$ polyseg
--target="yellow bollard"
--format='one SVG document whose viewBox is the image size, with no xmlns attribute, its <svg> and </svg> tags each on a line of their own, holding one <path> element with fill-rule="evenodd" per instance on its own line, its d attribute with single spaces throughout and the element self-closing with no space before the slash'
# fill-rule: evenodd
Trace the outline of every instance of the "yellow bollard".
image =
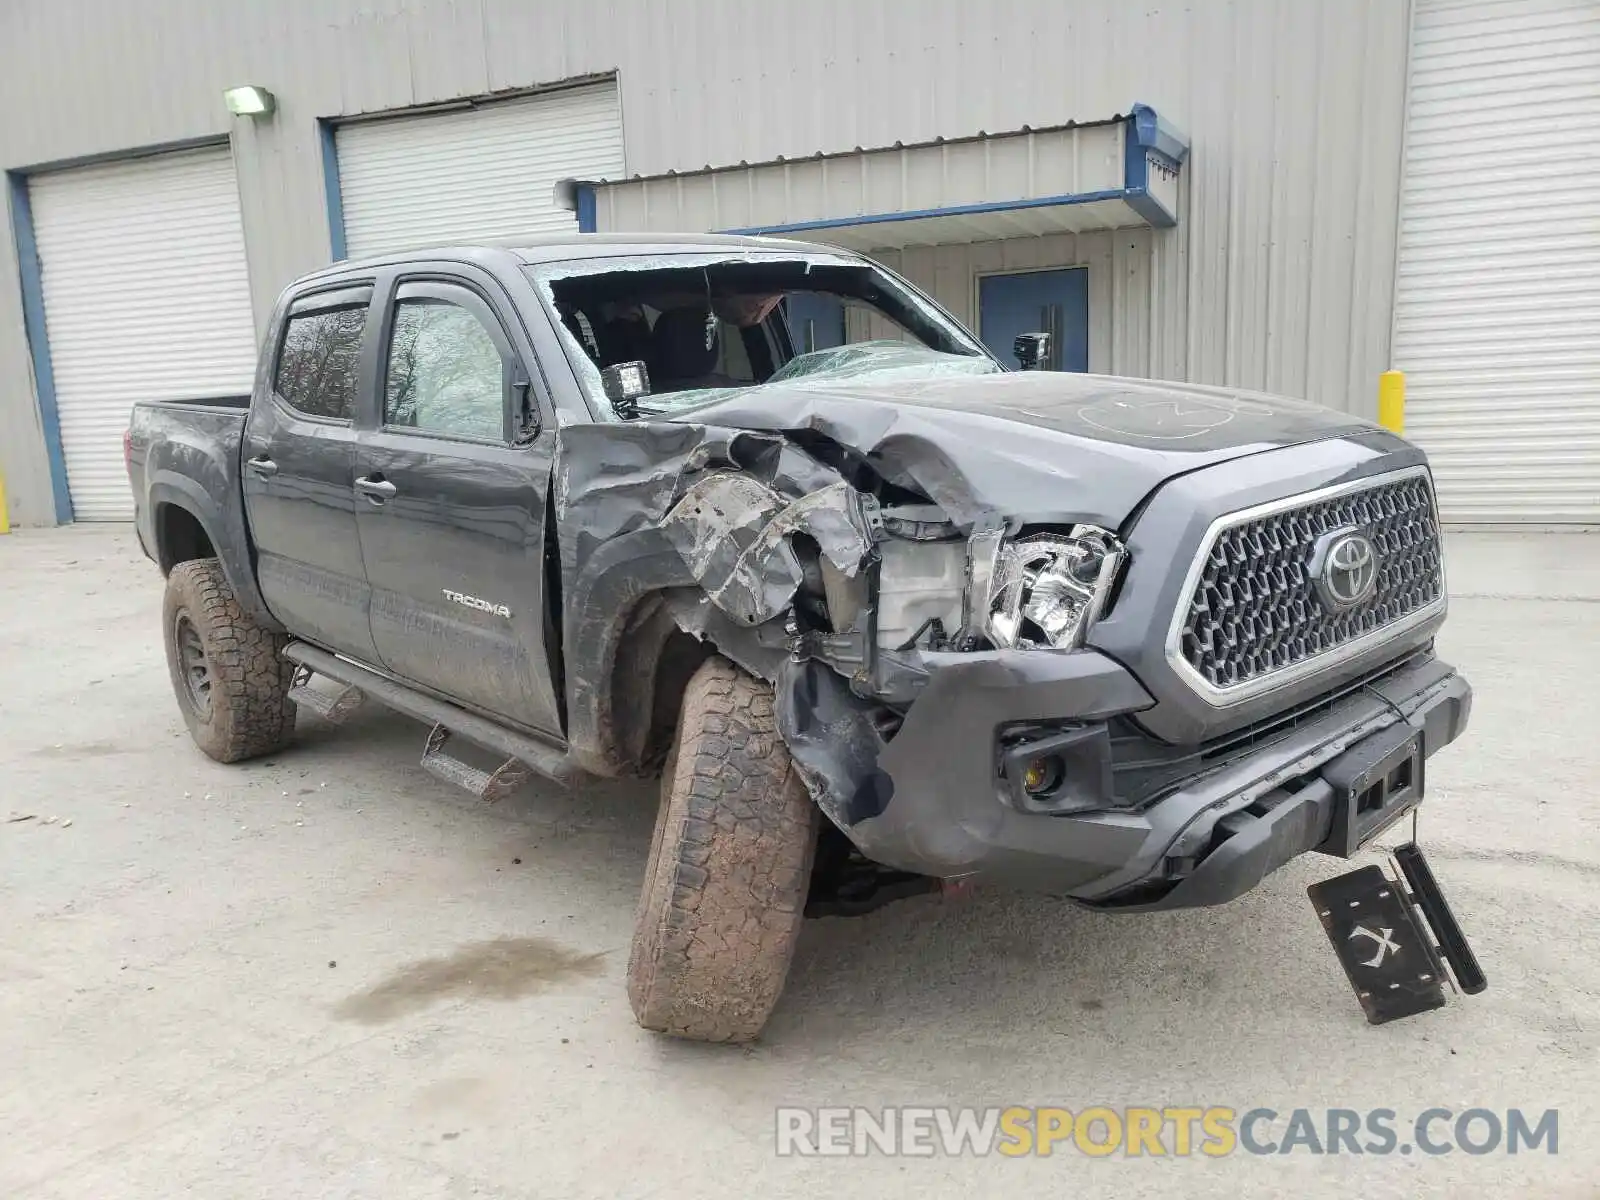
<svg viewBox="0 0 1600 1200">
<path fill-rule="evenodd" d="M 0 535 L 6 534 L 10 530 L 3 475 L 0 475 Z"/>
<path fill-rule="evenodd" d="M 1399 435 L 1404 435 L 1405 377 L 1403 371 L 1389 370 L 1380 374 L 1378 394 L 1378 421 L 1382 426 Z"/>
</svg>

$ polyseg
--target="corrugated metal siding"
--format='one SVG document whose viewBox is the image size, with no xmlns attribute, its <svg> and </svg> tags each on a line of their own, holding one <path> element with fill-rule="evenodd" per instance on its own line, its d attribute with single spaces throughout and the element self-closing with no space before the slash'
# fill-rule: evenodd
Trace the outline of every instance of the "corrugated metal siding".
<svg viewBox="0 0 1600 1200">
<path fill-rule="evenodd" d="M 613 183 L 597 190 L 597 217 L 600 230 L 746 230 L 808 222 L 1064 196 L 1121 192 L 1125 176 L 1125 122 L 1109 121 L 1083 127 L 1014 133 L 929 145 L 883 148 L 850 154 Z M 826 229 L 821 238 L 861 250 L 1115 228 L 1146 223 L 1119 199 L 1096 203 L 939 217 L 937 230 L 916 221 L 878 223 L 855 230 Z"/>
<path fill-rule="evenodd" d="M 1192 140 L 1183 223 L 1152 243 L 1148 371 L 1158 375 L 1271 387 L 1371 413 L 1375 375 L 1386 366 L 1407 20 L 1405 0 L 1196 0 L 1181 6 L 1102 0 L 1014 0 L 996 9 L 960 0 L 924 0 L 908 20 L 904 0 L 816 0 L 808 5 L 671 4 L 632 0 L 324 0 L 311 7 L 266 0 L 142 0 L 138 5 L 76 0 L 10 0 L 0 6 L 0 164 L 14 168 L 233 131 L 257 321 L 290 277 L 327 261 L 329 245 L 316 121 L 618 71 L 629 170 L 652 173 L 1092 119 L 1147 102 L 1181 126 Z M 38 452 L 15 285 L 0 287 L 0 462 Z M 220 103 L 223 86 L 261 82 L 277 93 L 280 111 L 271 122 L 230 121 Z M 25 484 L 24 515 L 48 514 L 48 495 Z M 38 480 L 34 466 L 10 476 Z"/>
<path fill-rule="evenodd" d="M 604 83 L 466 110 L 350 124 L 336 133 L 348 253 L 352 258 L 405 248 L 475 240 L 507 240 L 521 236 L 578 231 L 575 213 L 554 205 L 554 184 L 563 178 L 621 174 L 624 168 L 621 125 L 615 84 Z"/>
<path fill-rule="evenodd" d="M 1446 520 L 1600 523 L 1600 163 L 1591 150 L 1600 140 L 1600 7 L 1587 0 L 1419 0 L 1416 18 L 1395 327 L 1395 363 L 1408 373 L 1407 432 L 1430 452 Z"/>
<path fill-rule="evenodd" d="M 133 404 L 141 400 L 202 397 L 248 392 L 257 356 L 235 176 L 226 147 L 39 175 L 29 182 L 64 455 L 74 515 L 77 520 L 126 520 L 133 514 L 121 439 Z"/>
</svg>

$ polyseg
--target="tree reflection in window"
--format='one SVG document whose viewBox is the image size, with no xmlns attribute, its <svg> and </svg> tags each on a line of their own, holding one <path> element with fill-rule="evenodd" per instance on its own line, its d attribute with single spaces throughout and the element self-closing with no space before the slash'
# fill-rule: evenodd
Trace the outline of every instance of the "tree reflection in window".
<svg viewBox="0 0 1600 1200">
<path fill-rule="evenodd" d="M 353 413 L 361 337 L 367 310 L 365 306 L 317 311 L 291 316 L 287 322 L 274 382 L 276 392 L 291 408 L 315 417 L 349 420 Z"/>
<path fill-rule="evenodd" d="M 495 441 L 504 437 L 503 361 L 499 350 L 480 320 L 465 308 L 447 301 L 430 299 L 404 299 L 396 306 L 387 367 L 384 421 L 388 425 Z"/>
</svg>

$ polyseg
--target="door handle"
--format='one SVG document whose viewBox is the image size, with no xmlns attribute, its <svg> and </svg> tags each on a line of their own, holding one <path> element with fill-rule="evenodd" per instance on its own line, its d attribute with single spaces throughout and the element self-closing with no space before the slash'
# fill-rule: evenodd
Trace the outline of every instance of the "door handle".
<svg viewBox="0 0 1600 1200">
<path fill-rule="evenodd" d="M 269 477 L 276 474 L 278 470 L 277 464 L 269 458 L 263 455 L 247 460 L 245 465 L 252 472 L 263 477 Z"/>
<path fill-rule="evenodd" d="M 355 488 L 375 504 L 380 504 L 396 495 L 398 491 L 397 486 L 378 475 L 359 477 L 355 481 Z"/>
</svg>

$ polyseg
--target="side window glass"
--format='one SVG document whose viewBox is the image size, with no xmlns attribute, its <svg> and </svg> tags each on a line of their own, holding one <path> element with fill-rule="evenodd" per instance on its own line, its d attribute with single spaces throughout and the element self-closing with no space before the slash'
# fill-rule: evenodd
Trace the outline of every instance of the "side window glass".
<svg viewBox="0 0 1600 1200">
<path fill-rule="evenodd" d="M 349 421 L 354 413 L 360 345 L 368 308 L 363 306 L 315 311 L 289 316 L 276 366 L 274 388 L 279 397 L 292 408 L 310 416 Z"/>
<path fill-rule="evenodd" d="M 385 425 L 498 441 L 504 437 L 503 359 L 499 349 L 480 319 L 463 306 L 433 298 L 402 299 L 396 304 L 387 364 L 384 415 Z"/>
<path fill-rule="evenodd" d="M 718 340 L 718 358 L 715 370 L 717 375 L 742 383 L 756 381 L 757 377 L 750 360 L 746 339 L 748 331 L 735 324 L 721 321 Z"/>
</svg>

